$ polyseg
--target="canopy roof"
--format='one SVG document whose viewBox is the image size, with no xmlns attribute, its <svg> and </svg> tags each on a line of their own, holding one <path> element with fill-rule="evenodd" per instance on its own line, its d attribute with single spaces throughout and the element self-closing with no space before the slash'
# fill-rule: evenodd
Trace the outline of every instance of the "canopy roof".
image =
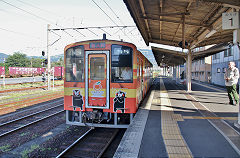
<svg viewBox="0 0 240 158">
<path fill-rule="evenodd" d="M 130 13 L 133 18 L 147 45 L 151 42 L 152 43 L 163 44 L 172 46 L 181 47 L 192 49 L 198 47 L 214 44 L 225 43 L 233 41 L 233 30 L 222 30 L 222 13 L 227 12 L 231 12 L 235 9 L 240 9 L 240 0 L 124 0 L 125 3 Z M 170 59 L 167 61 L 176 61 L 174 60 Z M 181 44 L 185 42 L 185 45 Z M 176 51 L 175 54 L 179 54 Z M 174 63 L 169 63 L 170 65 Z"/>
</svg>

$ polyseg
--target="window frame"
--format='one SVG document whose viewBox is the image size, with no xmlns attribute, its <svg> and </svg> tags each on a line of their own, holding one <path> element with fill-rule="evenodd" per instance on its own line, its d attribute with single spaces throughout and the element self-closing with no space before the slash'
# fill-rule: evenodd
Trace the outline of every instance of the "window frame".
<svg viewBox="0 0 240 158">
<path fill-rule="evenodd" d="M 111 72 L 110 73 L 111 77 L 110 81 L 111 79 L 111 83 L 133 83 L 133 77 L 134 79 L 133 75 L 134 55 L 134 49 L 132 47 L 124 45 L 118 44 L 112 44 L 111 47 L 111 60 L 110 58 L 111 62 L 110 60 L 111 64 Z M 130 49 L 131 57 L 132 57 L 131 66 L 132 73 L 131 77 L 132 75 L 131 81 L 127 80 L 118 80 L 114 81 L 112 75 L 112 69 L 117 66 L 112 66 L 113 65 L 112 62 L 113 60 L 112 59 L 114 55 L 113 56 L 114 52 L 114 50 L 113 52 L 115 46 L 120 47 L 118 46 L 125 47 L 126 47 Z M 118 68 L 121 68 L 119 65 Z"/>
<path fill-rule="evenodd" d="M 65 60 L 66 58 L 65 63 L 65 80 L 66 82 L 85 82 L 85 50 L 84 45 L 75 45 L 77 46 L 69 47 L 65 52 Z M 70 49 L 76 48 L 79 47 L 82 49 L 83 53 L 82 57 L 81 58 L 83 62 L 83 70 L 82 75 L 83 73 L 83 79 L 82 77 L 81 81 L 78 80 L 78 81 L 69 80 L 71 81 L 67 80 L 67 51 Z M 73 64 L 71 61 L 69 62 L 72 64 Z M 72 60 L 72 57 L 71 58 Z"/>
</svg>

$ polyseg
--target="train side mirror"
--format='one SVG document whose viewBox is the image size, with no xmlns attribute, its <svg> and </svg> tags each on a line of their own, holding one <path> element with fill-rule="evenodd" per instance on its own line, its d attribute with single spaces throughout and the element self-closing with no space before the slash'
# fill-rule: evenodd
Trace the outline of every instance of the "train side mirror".
<svg viewBox="0 0 240 158">
<path fill-rule="evenodd" d="M 42 52 L 42 56 L 45 56 L 45 52 L 43 50 Z"/>
</svg>

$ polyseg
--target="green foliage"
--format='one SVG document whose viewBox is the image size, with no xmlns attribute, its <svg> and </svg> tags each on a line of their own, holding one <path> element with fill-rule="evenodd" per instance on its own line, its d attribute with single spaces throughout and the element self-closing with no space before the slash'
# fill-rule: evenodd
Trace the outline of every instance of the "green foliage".
<svg viewBox="0 0 240 158">
<path fill-rule="evenodd" d="M 6 145 L 4 146 L 0 146 L 0 151 L 5 152 L 12 150 L 10 149 L 10 145 Z"/>
<path fill-rule="evenodd" d="M 64 62 L 62 57 L 56 62 L 52 62 L 51 65 L 52 67 L 59 66 L 63 66 Z"/>
<path fill-rule="evenodd" d="M 27 149 L 22 152 L 21 151 L 21 155 L 23 158 L 27 158 L 28 157 L 28 153 L 29 154 L 34 151 L 34 150 L 39 148 L 39 145 L 35 144 L 30 146 L 32 147 L 29 149 Z"/>
<path fill-rule="evenodd" d="M 26 54 L 21 53 L 19 52 L 15 52 L 14 54 L 9 56 L 6 61 L 6 63 L 5 63 L 7 68 L 10 67 L 30 67 L 31 63 L 29 59 L 27 58 Z"/>
<path fill-rule="evenodd" d="M 32 58 L 31 60 L 32 64 L 32 67 L 42 67 L 42 63 L 44 59 L 36 58 Z"/>
</svg>

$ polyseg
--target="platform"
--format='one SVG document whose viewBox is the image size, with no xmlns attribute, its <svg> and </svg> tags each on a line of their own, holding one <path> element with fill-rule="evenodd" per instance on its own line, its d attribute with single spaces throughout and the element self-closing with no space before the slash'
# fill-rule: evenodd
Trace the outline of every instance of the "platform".
<svg viewBox="0 0 240 158">
<path fill-rule="evenodd" d="M 115 158 L 138 157 L 211 157 L 240 157 L 240 130 L 235 128 L 234 124 L 237 120 L 239 106 L 233 106 L 228 104 L 228 99 L 226 91 L 222 88 L 207 84 L 198 82 L 192 82 L 192 92 L 187 93 L 182 86 L 178 84 L 170 78 L 165 77 L 161 77 L 156 79 L 152 88 L 134 118 L 132 123 L 126 131 L 118 148 L 114 156 Z"/>
</svg>

